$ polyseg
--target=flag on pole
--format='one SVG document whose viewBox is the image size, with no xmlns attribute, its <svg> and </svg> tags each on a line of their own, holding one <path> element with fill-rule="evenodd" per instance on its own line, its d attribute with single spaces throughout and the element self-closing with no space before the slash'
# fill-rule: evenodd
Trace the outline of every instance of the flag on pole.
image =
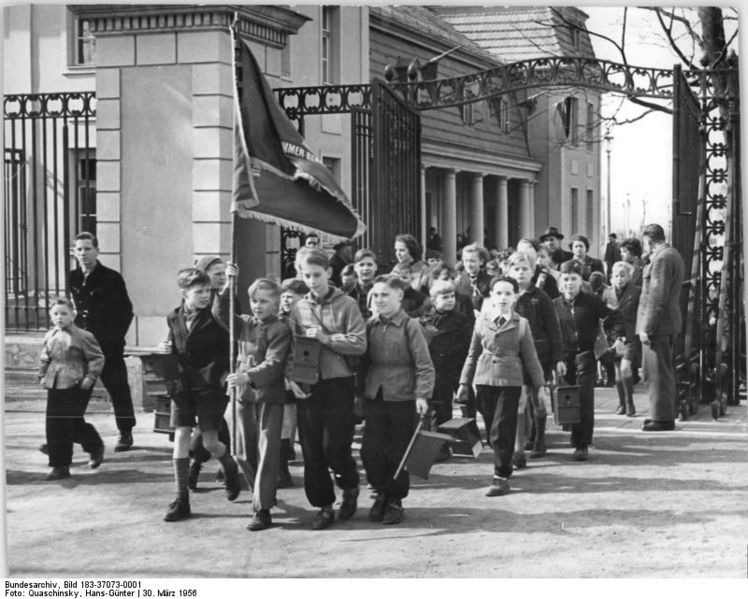
<svg viewBox="0 0 748 599">
<path fill-rule="evenodd" d="M 280 107 L 247 44 L 240 39 L 238 58 L 242 76 L 241 98 L 235 81 L 235 117 L 234 170 L 232 208 L 238 215 L 305 231 L 322 231 L 337 239 L 348 239 L 363 233 L 365 226 L 331 173 L 307 146 L 305 141 Z"/>
</svg>

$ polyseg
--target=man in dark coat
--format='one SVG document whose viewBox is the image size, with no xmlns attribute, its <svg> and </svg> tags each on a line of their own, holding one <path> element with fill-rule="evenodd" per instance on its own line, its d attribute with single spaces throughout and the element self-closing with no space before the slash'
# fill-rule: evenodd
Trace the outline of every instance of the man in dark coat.
<svg viewBox="0 0 748 599">
<path fill-rule="evenodd" d="M 561 264 L 573 258 L 573 254 L 562 249 L 560 244 L 562 239 L 564 238 L 564 235 L 560 233 L 556 227 L 548 227 L 545 231 L 539 238 L 540 242 L 544 244 L 548 250 L 554 269 L 558 270 Z"/>
<path fill-rule="evenodd" d="M 101 264 L 97 258 L 99 251 L 97 238 L 88 232 L 82 232 L 75 237 L 74 253 L 79 267 L 69 272 L 69 286 L 77 312 L 75 320 L 76 325 L 92 333 L 100 345 L 105 356 L 105 362 L 101 380 L 111 398 L 117 425 L 120 434 L 114 452 L 129 450 L 133 445 L 132 430 L 136 422 L 124 358 L 125 336 L 133 317 L 132 305 L 122 276 L 117 272 Z"/>
<path fill-rule="evenodd" d="M 617 241 L 617 236 L 614 232 L 609 235 L 609 241 L 606 246 L 604 256 L 604 260 L 606 267 L 606 272 L 607 282 L 610 282 L 613 264 L 621 260 L 621 253 Z"/>
<path fill-rule="evenodd" d="M 680 305 L 680 294 L 686 266 L 679 252 L 666 242 L 663 228 L 656 224 L 649 224 L 643 231 L 644 240 L 649 242 L 649 263 L 644 267 L 642 291 L 637 316 L 636 331 L 642 343 L 643 364 L 648 386 L 651 418 L 644 421 L 642 431 L 669 431 L 674 429 L 676 402 L 676 392 L 673 359 L 673 349 L 676 336 L 681 333 L 682 325 Z"/>
<path fill-rule="evenodd" d="M 330 260 L 331 275 L 330 280 L 335 286 L 339 288 L 342 287 L 341 274 L 344 267 L 352 262 L 352 242 L 347 240 L 334 244 L 334 254 Z"/>
</svg>

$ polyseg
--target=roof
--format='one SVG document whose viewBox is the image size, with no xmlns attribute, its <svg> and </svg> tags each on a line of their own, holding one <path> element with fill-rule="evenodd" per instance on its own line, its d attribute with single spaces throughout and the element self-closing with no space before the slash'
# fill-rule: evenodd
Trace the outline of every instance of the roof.
<svg viewBox="0 0 748 599">
<path fill-rule="evenodd" d="M 588 15 L 579 9 L 572 7 L 554 7 L 456 6 L 432 6 L 435 12 L 458 32 L 466 36 L 504 62 L 512 62 L 535 58 L 554 56 L 594 56 L 588 33 L 581 30 L 579 49 L 574 47 L 572 33 L 574 29 L 568 23 L 574 23 L 584 28 Z"/>
<path fill-rule="evenodd" d="M 430 8 L 417 5 L 378 6 L 374 5 L 369 7 L 369 13 L 371 17 L 390 23 L 397 24 L 408 30 L 420 32 L 428 39 L 440 42 L 448 49 L 460 46 L 460 52 L 479 59 L 492 65 L 497 65 L 501 63 L 495 54 L 482 47 L 466 35 L 461 32 Z"/>
</svg>

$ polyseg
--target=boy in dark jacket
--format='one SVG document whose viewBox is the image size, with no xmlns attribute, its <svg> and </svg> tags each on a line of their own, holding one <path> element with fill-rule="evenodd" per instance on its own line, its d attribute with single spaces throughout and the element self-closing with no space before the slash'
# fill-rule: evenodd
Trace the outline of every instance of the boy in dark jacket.
<svg viewBox="0 0 748 599">
<path fill-rule="evenodd" d="M 161 347 L 176 356 L 178 376 L 170 385 L 173 389 L 172 398 L 171 423 L 175 428 L 174 449 L 174 467 L 177 496 L 163 519 L 170 522 L 191 517 L 188 485 L 190 440 L 193 427 L 198 425 L 202 431 L 204 445 L 221 464 L 224 470 L 227 500 L 234 501 L 240 493 L 238 468 L 225 445 L 218 440 L 218 431 L 227 403 L 223 382 L 229 370 L 229 334 L 213 317 L 210 307 L 212 295 L 210 278 L 200 269 L 188 268 L 178 272 L 177 283 L 183 297 L 183 304 L 168 315 L 169 341 Z"/>
<path fill-rule="evenodd" d="M 238 395 L 236 408 L 237 430 L 237 444 L 253 476 L 253 498 L 254 516 L 247 528 L 252 531 L 264 530 L 272 525 L 270 510 L 276 503 L 276 492 L 280 459 L 280 445 L 284 405 L 286 401 L 284 373 L 290 345 L 291 333 L 286 323 L 280 321 L 278 315 L 280 288 L 274 281 L 259 278 L 250 285 L 248 293 L 252 315 L 236 317 L 238 348 L 238 370 L 227 377 L 228 387 L 235 388 Z M 221 325 L 229 329 L 229 288 L 219 295 L 214 312 Z M 236 272 L 234 265 L 228 265 L 228 276 L 235 276 Z"/>
<path fill-rule="evenodd" d="M 572 425 L 571 442 L 575 449 L 572 457 L 576 461 L 585 461 L 588 457 L 588 447 L 592 442 L 594 423 L 594 391 L 596 368 L 594 345 L 601 319 L 610 319 L 610 326 L 614 326 L 619 316 L 618 312 L 607 307 L 600 298 L 592 294 L 582 292 L 582 264 L 576 260 L 571 260 L 562 264 L 559 285 L 562 295 L 553 301 L 560 321 L 564 347 L 564 360 L 566 364 L 565 380 L 569 385 L 579 385 L 580 423 Z"/>
<path fill-rule="evenodd" d="M 469 349 L 472 332 L 472 324 L 467 316 L 456 310 L 455 287 L 451 281 L 434 281 L 431 286 L 430 293 L 432 309 L 419 320 L 424 328 L 429 346 L 429 351 L 436 373 L 434 391 L 428 403 L 433 417 L 429 427 L 435 430 L 440 424 L 452 419 L 452 397 L 458 386 L 462 367 Z M 445 443 L 437 459 L 442 461 L 450 457 L 450 448 Z"/>
</svg>

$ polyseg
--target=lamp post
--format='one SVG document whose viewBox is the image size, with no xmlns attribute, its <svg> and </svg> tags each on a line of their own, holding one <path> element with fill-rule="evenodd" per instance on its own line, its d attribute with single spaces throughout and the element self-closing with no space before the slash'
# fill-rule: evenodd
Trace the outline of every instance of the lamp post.
<svg viewBox="0 0 748 599">
<path fill-rule="evenodd" d="M 607 182 L 606 205 L 606 223 L 605 221 L 606 241 L 611 232 L 611 154 L 613 137 L 610 130 L 610 126 L 607 126 L 603 139 L 605 152 L 607 157 Z"/>
</svg>

